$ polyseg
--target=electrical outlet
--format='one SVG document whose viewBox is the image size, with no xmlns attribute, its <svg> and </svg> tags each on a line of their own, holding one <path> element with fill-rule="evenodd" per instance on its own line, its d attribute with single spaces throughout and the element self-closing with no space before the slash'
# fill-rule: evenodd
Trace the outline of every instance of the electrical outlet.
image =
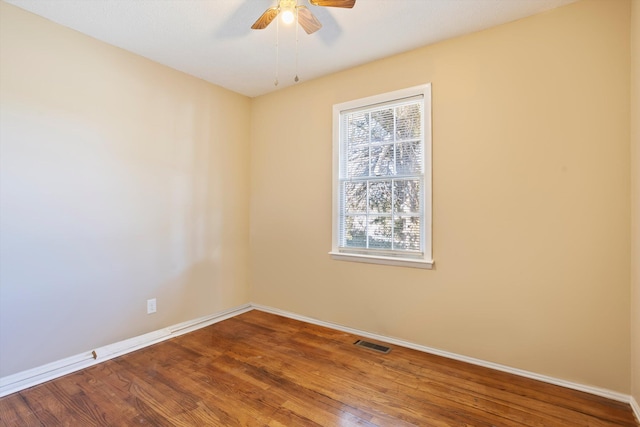
<svg viewBox="0 0 640 427">
<path fill-rule="evenodd" d="M 156 302 L 156 298 L 151 299 L 147 300 L 147 314 L 151 314 L 156 312 L 157 308 Z"/>
</svg>

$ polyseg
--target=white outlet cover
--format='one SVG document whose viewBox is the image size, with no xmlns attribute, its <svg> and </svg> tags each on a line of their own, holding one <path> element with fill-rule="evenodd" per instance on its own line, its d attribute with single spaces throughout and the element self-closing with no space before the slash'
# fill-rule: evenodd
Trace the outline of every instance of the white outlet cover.
<svg viewBox="0 0 640 427">
<path fill-rule="evenodd" d="M 156 312 L 157 308 L 156 301 L 156 299 L 155 298 L 147 300 L 147 314 L 151 314 Z"/>
</svg>

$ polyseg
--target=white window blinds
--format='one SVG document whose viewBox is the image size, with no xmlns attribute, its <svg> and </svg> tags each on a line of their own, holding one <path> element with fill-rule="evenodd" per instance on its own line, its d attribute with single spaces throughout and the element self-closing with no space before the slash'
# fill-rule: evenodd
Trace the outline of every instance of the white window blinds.
<svg viewBox="0 0 640 427">
<path fill-rule="evenodd" d="M 404 258 L 423 257 L 425 248 L 425 178 L 424 97 L 420 95 L 362 107 L 339 112 L 340 142 L 338 182 L 338 248 L 341 252 L 370 253 L 386 256 L 399 256 Z"/>
</svg>

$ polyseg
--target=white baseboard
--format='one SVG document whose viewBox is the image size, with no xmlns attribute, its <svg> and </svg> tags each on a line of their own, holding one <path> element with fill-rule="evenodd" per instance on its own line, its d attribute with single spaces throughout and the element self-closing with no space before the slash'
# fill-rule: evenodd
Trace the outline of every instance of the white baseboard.
<svg viewBox="0 0 640 427">
<path fill-rule="evenodd" d="M 635 416 L 638 423 L 640 423 L 640 406 L 633 396 L 631 396 L 630 399 L 630 404 Z"/>
<path fill-rule="evenodd" d="M 210 325 L 251 310 L 253 309 L 249 303 L 245 305 L 214 314 L 178 324 L 102 347 L 47 364 L 11 375 L 0 378 L 0 397 L 13 393 L 97 364 L 151 345 Z M 92 356 L 94 351 L 97 357 Z"/>
<path fill-rule="evenodd" d="M 584 392 L 633 405 L 631 396 L 610 390 L 606 389 L 572 382 L 511 367 L 458 354 L 429 347 L 394 338 L 368 332 L 292 313 L 282 310 L 270 307 L 252 303 L 252 308 L 274 314 L 352 334 L 428 353 L 508 373 Z M 634 409 L 637 417 L 637 402 Z"/>
<path fill-rule="evenodd" d="M 572 382 L 478 359 L 433 348 L 390 337 L 364 331 L 300 315 L 271 307 L 251 303 L 214 314 L 178 324 L 93 350 L 97 356 L 94 360 L 92 352 L 83 353 L 18 373 L 0 378 L 0 397 L 5 396 L 111 359 L 180 335 L 211 325 L 254 309 L 372 339 L 484 367 L 525 377 L 630 404 L 635 415 L 640 421 L 640 407 L 632 396 L 605 389 Z"/>
</svg>

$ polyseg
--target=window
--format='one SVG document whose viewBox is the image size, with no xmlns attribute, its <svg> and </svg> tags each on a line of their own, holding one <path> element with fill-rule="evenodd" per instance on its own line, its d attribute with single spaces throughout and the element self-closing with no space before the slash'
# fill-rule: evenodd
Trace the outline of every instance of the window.
<svg viewBox="0 0 640 427">
<path fill-rule="evenodd" d="M 367 98 L 334 105 L 334 127 L 333 246 L 331 255 L 334 259 L 427 268 L 432 268 L 431 247 L 431 103 L 430 84 Z"/>
</svg>

